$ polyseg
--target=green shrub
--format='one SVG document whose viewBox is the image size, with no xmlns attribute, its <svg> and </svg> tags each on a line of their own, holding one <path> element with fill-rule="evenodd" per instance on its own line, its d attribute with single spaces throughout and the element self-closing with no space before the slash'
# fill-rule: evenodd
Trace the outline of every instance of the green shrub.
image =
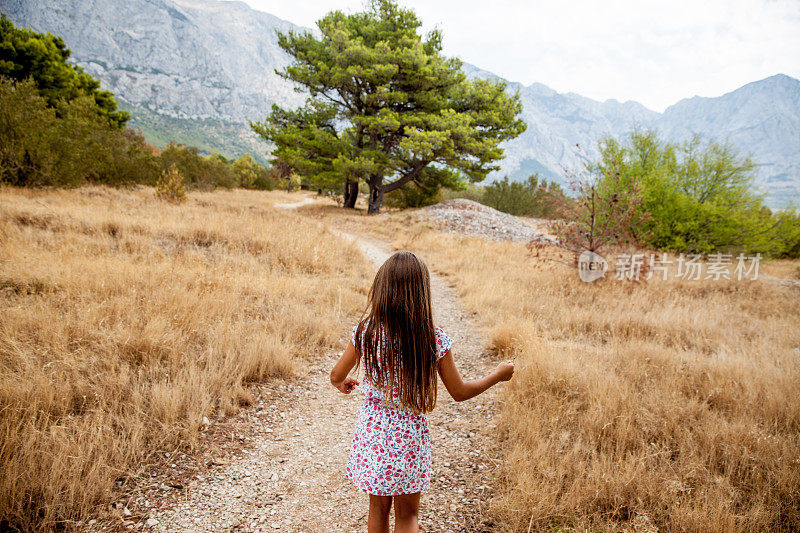
<svg viewBox="0 0 800 533">
<path fill-rule="evenodd" d="M 186 200 L 187 195 L 182 176 L 175 166 L 172 166 L 163 172 L 156 184 L 156 196 L 160 199 L 174 203 L 180 203 Z"/>
<path fill-rule="evenodd" d="M 481 202 L 500 211 L 514 215 L 541 218 L 552 218 L 557 215 L 557 207 L 565 195 L 557 183 L 543 180 L 539 181 L 538 175 L 534 174 L 524 182 L 510 181 L 507 177 L 484 186 L 484 193 Z"/>
<path fill-rule="evenodd" d="M 48 108 L 47 103 L 39 94 L 33 82 L 29 80 L 17 83 L 0 75 L 0 182 L 20 186 L 32 186 L 48 184 L 51 180 L 57 161 L 51 149 L 55 138 L 55 110 Z"/>
<path fill-rule="evenodd" d="M 773 255 L 783 258 L 800 258 L 800 212 L 792 208 L 774 214 L 772 218 L 776 221 L 774 230 L 771 232 L 774 239 L 776 251 Z M 797 272 L 800 273 L 800 267 Z"/>
<path fill-rule="evenodd" d="M 207 190 L 212 190 L 217 187 L 231 188 L 237 186 L 237 178 L 230 164 L 224 157 L 217 155 L 207 157 L 200 155 L 198 149 L 179 144 L 171 143 L 161 152 L 161 170 L 166 170 L 174 165 L 184 178 L 186 186 L 190 189 Z"/>
<path fill-rule="evenodd" d="M 253 183 L 252 188 L 258 190 L 265 190 L 269 191 L 274 190 L 277 186 L 275 180 L 270 177 L 267 171 L 262 172 L 264 173 L 259 173 Z"/>
<path fill-rule="evenodd" d="M 141 136 L 129 130 L 119 128 L 97 112 L 95 103 L 86 95 L 50 108 L 31 80 L 19 82 L 0 76 L 0 181 L 17 186 L 53 186 L 70 187 L 79 186 L 88 182 L 121 185 L 136 183 L 154 183 L 159 173 L 159 165 L 150 148 Z"/>
<path fill-rule="evenodd" d="M 254 160 L 251 154 L 247 153 L 233 161 L 232 168 L 237 180 L 237 185 L 242 188 L 264 190 L 272 190 L 276 188 L 276 181 L 272 174 L 272 169 L 268 169 Z"/>
<path fill-rule="evenodd" d="M 291 173 L 286 179 L 287 190 L 292 191 L 296 191 L 300 189 L 302 185 L 302 179 L 299 175 L 295 173 Z"/>
<path fill-rule="evenodd" d="M 435 204 L 444 200 L 441 187 L 429 188 L 419 185 L 414 182 L 403 187 L 392 194 L 388 195 L 384 198 L 384 204 L 389 207 L 408 208 L 417 208 Z"/>
<path fill-rule="evenodd" d="M 653 248 L 695 253 L 732 252 L 759 253 L 772 256 L 796 255 L 800 231 L 797 215 L 792 211 L 773 213 L 753 189 L 756 164 L 729 145 L 703 140 L 698 136 L 687 142 L 678 144 L 661 141 L 653 131 L 635 131 L 623 143 L 611 138 L 605 138 L 599 144 L 601 160 L 589 168 L 598 178 L 598 189 L 605 188 L 612 177 L 619 176 L 622 183 L 636 183 L 642 194 L 641 220 L 635 221 L 649 237 L 647 244 Z"/>
<path fill-rule="evenodd" d="M 461 198 L 483 203 L 485 191 L 485 186 L 473 184 L 468 184 L 464 189 L 443 189 L 443 201 Z"/>
<path fill-rule="evenodd" d="M 245 188 L 254 188 L 255 183 L 258 178 L 258 169 L 259 165 L 253 160 L 252 156 L 248 153 L 240 157 L 233 162 L 233 170 L 236 176 L 238 186 Z"/>
<path fill-rule="evenodd" d="M 75 187 L 90 183 L 124 186 L 137 183 L 155 185 L 162 173 L 174 167 L 183 176 L 185 186 L 191 189 L 211 190 L 217 187 L 231 188 L 238 186 L 266 189 L 274 188 L 274 181 L 267 170 L 247 156 L 231 163 L 221 155 L 201 156 L 195 148 L 171 144 L 158 157 L 139 132 L 117 127 L 107 118 L 97 113 L 92 97 L 84 96 L 50 107 L 31 80 L 18 82 L 0 75 L 0 182 L 18 186 L 42 186 Z"/>
</svg>

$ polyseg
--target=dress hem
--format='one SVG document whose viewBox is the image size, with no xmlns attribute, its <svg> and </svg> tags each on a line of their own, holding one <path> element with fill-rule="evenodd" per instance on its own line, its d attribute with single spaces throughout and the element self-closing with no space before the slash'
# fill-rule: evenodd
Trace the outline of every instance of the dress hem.
<svg viewBox="0 0 800 533">
<path fill-rule="evenodd" d="M 346 473 L 343 475 L 355 485 L 357 489 L 369 495 L 380 496 L 398 496 L 412 494 L 421 493 L 429 489 L 429 484 L 418 490 L 414 492 L 401 492 L 391 493 L 388 491 L 381 491 L 371 492 L 363 487 L 354 479 Z"/>
</svg>

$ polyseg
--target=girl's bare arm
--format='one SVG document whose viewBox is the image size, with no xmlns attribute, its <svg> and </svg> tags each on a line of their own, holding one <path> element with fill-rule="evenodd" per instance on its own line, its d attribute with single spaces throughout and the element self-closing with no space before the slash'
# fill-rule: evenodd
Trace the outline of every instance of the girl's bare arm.
<svg viewBox="0 0 800 533">
<path fill-rule="evenodd" d="M 499 364 L 491 373 L 484 377 L 479 379 L 464 381 L 461 376 L 455 364 L 451 351 L 449 351 L 440 359 L 438 369 L 439 375 L 447 390 L 453 399 L 458 402 L 467 400 L 476 396 L 482 393 L 494 385 L 502 381 L 508 381 L 512 377 L 514 370 L 514 363 L 510 361 Z"/>
<path fill-rule="evenodd" d="M 331 372 L 330 379 L 332 384 L 342 393 L 348 394 L 360 384 L 358 380 L 348 376 L 349 372 L 354 368 L 358 360 L 359 355 L 351 341 L 336 364 Z"/>
</svg>

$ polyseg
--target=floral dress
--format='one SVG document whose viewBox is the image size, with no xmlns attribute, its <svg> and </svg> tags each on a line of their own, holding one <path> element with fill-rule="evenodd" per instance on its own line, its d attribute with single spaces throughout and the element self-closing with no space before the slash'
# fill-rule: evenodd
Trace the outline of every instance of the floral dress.
<svg viewBox="0 0 800 533">
<path fill-rule="evenodd" d="M 430 483 L 431 450 L 427 415 L 417 414 L 403 408 L 382 402 L 381 393 L 366 378 L 362 380 L 361 391 L 366 397 L 359 412 L 345 475 L 363 491 L 369 494 L 383 496 L 410 494 L 427 490 Z M 452 339 L 436 326 L 435 331 L 437 360 L 444 356 L 451 347 Z M 355 339 L 356 325 L 353 329 L 352 342 L 357 348 L 361 345 Z"/>
</svg>

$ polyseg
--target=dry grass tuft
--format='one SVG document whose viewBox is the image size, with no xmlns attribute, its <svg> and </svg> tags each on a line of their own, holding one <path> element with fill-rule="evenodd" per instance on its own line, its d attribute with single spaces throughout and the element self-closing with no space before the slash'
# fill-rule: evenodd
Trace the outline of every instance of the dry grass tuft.
<svg viewBox="0 0 800 533">
<path fill-rule="evenodd" d="M 113 492 L 115 480 L 135 470 L 154 452 L 194 445 L 202 417 L 232 413 L 251 400 L 245 383 L 292 375 L 298 369 L 296 356 L 338 345 L 342 322 L 361 309 L 369 270 L 356 251 L 319 226 L 296 215 L 271 209 L 272 199 L 264 193 L 240 191 L 195 194 L 182 206 L 156 201 L 151 188 L 128 192 L 101 188 L 49 192 L 0 189 L 0 496 L 0 520 L 27 530 L 50 528 L 94 514 Z"/>
</svg>

